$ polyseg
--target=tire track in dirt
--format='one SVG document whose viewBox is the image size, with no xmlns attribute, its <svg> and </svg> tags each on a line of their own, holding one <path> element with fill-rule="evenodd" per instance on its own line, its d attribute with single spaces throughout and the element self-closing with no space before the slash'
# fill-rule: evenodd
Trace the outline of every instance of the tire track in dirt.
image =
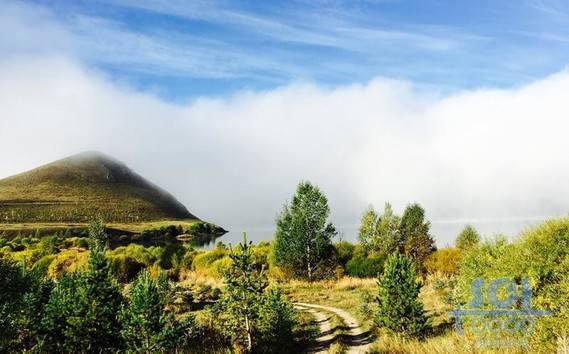
<svg viewBox="0 0 569 354">
<path fill-rule="evenodd" d="M 330 316 L 325 313 L 333 313 L 339 317 L 349 329 L 349 333 L 341 336 L 342 341 L 347 347 L 347 353 L 354 354 L 366 353 L 369 348 L 371 340 L 371 333 L 363 330 L 359 323 L 351 314 L 344 310 L 329 306 L 304 303 L 295 303 L 295 307 L 300 310 L 306 311 L 310 313 L 314 316 L 320 327 L 321 336 L 316 339 L 316 345 L 320 348 L 310 348 L 308 353 L 326 353 L 331 344 L 335 341 L 336 337 L 331 326 Z"/>
</svg>

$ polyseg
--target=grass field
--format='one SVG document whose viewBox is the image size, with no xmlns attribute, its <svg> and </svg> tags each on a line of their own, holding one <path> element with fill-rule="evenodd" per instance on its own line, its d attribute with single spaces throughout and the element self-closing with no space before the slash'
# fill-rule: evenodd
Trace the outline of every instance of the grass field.
<svg viewBox="0 0 569 354">
<path fill-rule="evenodd" d="M 20 233 L 24 235 L 29 234 L 35 234 L 37 230 L 41 234 L 48 234 L 67 229 L 75 230 L 84 229 L 88 226 L 88 223 L 29 223 L 0 223 L 0 234 L 3 233 L 8 236 Z M 163 220 L 134 223 L 110 223 L 106 224 L 106 228 L 129 233 L 138 234 L 145 230 L 154 229 L 174 225 L 176 226 L 181 225 L 184 229 L 200 221 L 196 219 L 189 219 L 185 220 Z"/>
</svg>

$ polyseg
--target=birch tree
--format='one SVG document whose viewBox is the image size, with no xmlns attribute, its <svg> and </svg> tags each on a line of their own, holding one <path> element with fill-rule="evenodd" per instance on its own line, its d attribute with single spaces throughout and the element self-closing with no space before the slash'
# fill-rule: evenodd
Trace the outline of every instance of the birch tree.
<svg viewBox="0 0 569 354">
<path fill-rule="evenodd" d="M 316 278 L 323 260 L 329 258 L 332 247 L 332 239 L 337 233 L 334 226 L 328 221 L 330 210 L 327 199 L 321 190 L 309 182 L 301 182 L 298 186 L 296 192 L 290 204 L 285 205 L 277 221 L 275 252 L 276 263 L 285 268 L 295 276 L 307 279 L 311 281 Z"/>
</svg>

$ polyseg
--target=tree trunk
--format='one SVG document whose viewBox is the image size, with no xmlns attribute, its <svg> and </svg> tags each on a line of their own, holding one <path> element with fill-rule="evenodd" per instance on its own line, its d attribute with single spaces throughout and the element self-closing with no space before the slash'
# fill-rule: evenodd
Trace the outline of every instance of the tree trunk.
<svg viewBox="0 0 569 354">
<path fill-rule="evenodd" d="M 245 321 L 247 337 L 247 352 L 250 353 L 251 353 L 252 349 L 252 338 L 250 325 L 248 316 L 246 314 L 245 319 Z"/>
<path fill-rule="evenodd" d="M 307 245 L 307 273 L 309 281 L 312 281 L 312 267 L 310 259 L 310 245 Z"/>
</svg>

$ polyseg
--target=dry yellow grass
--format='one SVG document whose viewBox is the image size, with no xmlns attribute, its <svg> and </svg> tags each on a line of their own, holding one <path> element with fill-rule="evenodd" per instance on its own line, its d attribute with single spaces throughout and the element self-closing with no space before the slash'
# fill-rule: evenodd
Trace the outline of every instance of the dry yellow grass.
<svg viewBox="0 0 569 354">
<path fill-rule="evenodd" d="M 380 335 L 373 344 L 368 353 L 373 354 L 385 353 L 396 354 L 437 354 L 460 353 L 485 354 L 514 354 L 527 353 L 528 351 L 521 348 L 511 348 L 489 349 L 477 348 L 474 338 L 461 337 L 456 334 L 452 333 L 442 336 L 430 337 L 423 341 L 408 339 L 391 335 Z"/>
</svg>

